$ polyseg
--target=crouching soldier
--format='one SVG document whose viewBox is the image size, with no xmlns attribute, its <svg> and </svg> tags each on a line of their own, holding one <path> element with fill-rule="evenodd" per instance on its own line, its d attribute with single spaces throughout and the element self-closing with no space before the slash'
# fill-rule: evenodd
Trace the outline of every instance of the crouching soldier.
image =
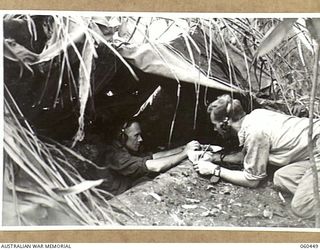
<svg viewBox="0 0 320 250">
<path fill-rule="evenodd" d="M 260 181 L 267 177 L 267 167 L 269 163 L 280 168 L 275 172 L 273 182 L 276 187 L 283 191 L 289 192 L 294 195 L 291 204 L 292 209 L 295 214 L 301 217 L 313 217 L 316 212 L 315 201 L 313 191 L 313 184 L 311 164 L 309 160 L 308 141 L 309 119 L 290 116 L 263 109 L 257 109 L 248 114 L 245 113 L 239 100 L 233 99 L 228 95 L 223 95 L 209 105 L 207 110 L 210 115 L 211 122 L 214 124 L 216 130 L 222 135 L 237 136 L 242 147 L 243 171 L 239 170 L 230 170 L 219 166 L 209 161 L 199 161 L 198 169 L 201 174 L 213 175 L 217 178 L 221 178 L 235 184 L 252 188 L 257 187 Z M 320 119 L 314 119 L 313 124 L 313 133 L 314 153 L 319 179 L 320 177 Z M 217 154 L 212 157 L 211 161 L 216 161 L 221 158 Z"/>
</svg>

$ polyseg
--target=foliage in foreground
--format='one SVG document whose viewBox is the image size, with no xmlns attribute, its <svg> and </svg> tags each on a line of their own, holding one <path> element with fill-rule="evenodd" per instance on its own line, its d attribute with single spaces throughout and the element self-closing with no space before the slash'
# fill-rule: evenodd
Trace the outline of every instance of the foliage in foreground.
<svg viewBox="0 0 320 250">
<path fill-rule="evenodd" d="M 79 173 L 66 156 L 69 154 L 81 161 L 85 162 L 92 168 L 97 167 L 96 165 L 70 149 L 60 144 L 54 142 L 46 143 L 38 138 L 20 112 L 9 92 L 6 92 L 5 109 L 5 118 L 4 127 L 5 131 L 4 144 L 5 154 L 4 177 L 5 185 L 4 210 L 4 221 L 11 225 L 40 225 L 44 222 L 51 225 L 115 225 L 122 224 L 117 219 L 113 210 L 106 198 L 113 196 L 95 187 L 101 184 L 103 180 L 84 180 Z M 128 216 L 135 216 L 129 209 L 123 207 L 116 210 Z M 54 213 L 58 215 L 52 218 L 49 217 Z M 10 203 L 14 202 L 15 208 L 13 209 Z"/>
</svg>

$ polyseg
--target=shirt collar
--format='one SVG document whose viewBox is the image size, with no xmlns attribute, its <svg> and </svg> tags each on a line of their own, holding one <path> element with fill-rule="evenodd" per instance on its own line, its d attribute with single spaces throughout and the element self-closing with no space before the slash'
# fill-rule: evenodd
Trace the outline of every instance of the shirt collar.
<svg viewBox="0 0 320 250">
<path fill-rule="evenodd" d="M 239 131 L 237 135 L 238 135 L 239 142 L 239 146 L 242 147 L 244 145 L 245 139 L 246 130 L 248 126 L 248 122 L 249 114 L 247 114 L 243 119 L 240 130 Z"/>
</svg>

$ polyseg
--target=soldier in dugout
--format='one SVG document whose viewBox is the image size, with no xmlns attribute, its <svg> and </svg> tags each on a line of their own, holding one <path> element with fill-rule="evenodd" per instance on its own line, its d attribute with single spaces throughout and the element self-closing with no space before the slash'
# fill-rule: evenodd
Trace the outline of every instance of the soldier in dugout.
<svg viewBox="0 0 320 250">
<path fill-rule="evenodd" d="M 138 184 L 151 179 L 158 173 L 164 172 L 175 166 L 187 158 L 187 152 L 197 150 L 200 146 L 199 141 L 192 141 L 183 146 L 170 150 L 153 153 L 147 153 L 142 151 L 143 141 L 143 136 L 140 124 L 137 120 L 132 119 L 123 123 L 118 130 L 116 136 L 111 145 L 107 147 L 103 156 L 102 167 L 98 169 L 96 175 L 100 178 L 104 178 L 104 182 L 98 187 L 114 195 L 117 195 L 125 191 Z"/>
</svg>

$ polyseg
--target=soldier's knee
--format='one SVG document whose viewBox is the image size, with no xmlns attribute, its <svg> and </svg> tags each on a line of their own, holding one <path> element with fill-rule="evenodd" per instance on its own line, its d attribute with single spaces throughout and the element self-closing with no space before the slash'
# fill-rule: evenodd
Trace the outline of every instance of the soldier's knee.
<svg viewBox="0 0 320 250">
<path fill-rule="evenodd" d="M 273 180 L 274 186 L 281 189 L 282 187 L 283 189 L 283 177 L 281 169 L 277 170 L 274 174 Z"/>
<path fill-rule="evenodd" d="M 315 204 L 313 199 L 311 198 L 305 197 L 305 199 L 301 199 L 301 196 L 300 199 L 294 196 L 291 203 L 291 208 L 294 214 L 302 218 L 310 218 L 314 216 L 315 214 Z"/>
</svg>

